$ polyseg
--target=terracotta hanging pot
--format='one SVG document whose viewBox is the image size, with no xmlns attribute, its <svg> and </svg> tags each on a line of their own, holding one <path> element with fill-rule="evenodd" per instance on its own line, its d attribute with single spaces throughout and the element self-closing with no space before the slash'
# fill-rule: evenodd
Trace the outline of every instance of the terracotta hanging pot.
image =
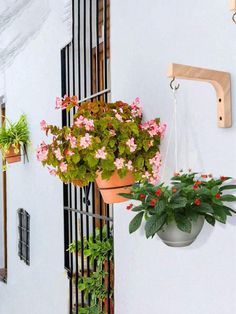
<svg viewBox="0 0 236 314">
<path fill-rule="evenodd" d="M 96 182 L 101 193 L 103 198 L 104 202 L 108 204 L 125 202 L 127 199 L 117 194 L 120 193 L 130 193 L 130 189 L 131 187 L 135 182 L 132 172 L 128 172 L 126 176 L 124 178 L 120 178 L 116 170 L 111 177 L 110 179 L 106 180 L 102 179 L 101 174 L 100 172 L 97 173 L 98 175 L 96 179 Z"/>
<path fill-rule="evenodd" d="M 191 233 L 187 233 L 180 230 L 177 226 L 175 222 L 173 222 L 163 227 L 163 230 L 161 230 L 157 233 L 158 235 L 166 245 L 173 247 L 183 247 L 188 246 L 194 242 L 201 231 L 204 224 L 204 222 L 205 218 L 203 216 L 199 216 L 198 220 L 196 222 L 192 222 L 192 229 Z"/>
<path fill-rule="evenodd" d="M 6 161 L 9 164 L 19 162 L 21 161 L 21 151 L 20 146 L 19 144 L 17 148 L 18 150 L 17 154 L 15 151 L 17 149 L 12 145 L 11 145 L 8 151 L 5 155 Z"/>
</svg>

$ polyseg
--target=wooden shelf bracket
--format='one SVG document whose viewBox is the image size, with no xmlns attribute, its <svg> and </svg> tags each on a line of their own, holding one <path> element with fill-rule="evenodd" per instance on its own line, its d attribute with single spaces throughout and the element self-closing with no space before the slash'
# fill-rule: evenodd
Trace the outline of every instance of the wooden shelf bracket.
<svg viewBox="0 0 236 314">
<path fill-rule="evenodd" d="M 230 10 L 236 12 L 236 0 L 230 0 Z"/>
<path fill-rule="evenodd" d="M 212 84 L 216 91 L 217 97 L 217 115 L 218 127 L 224 128 L 228 128 L 232 126 L 231 100 L 231 77 L 230 73 L 202 68 L 179 64 L 173 64 L 169 64 L 167 77 L 171 78 L 175 78 L 191 80 L 204 81 L 208 82 L 208 83 Z"/>
</svg>

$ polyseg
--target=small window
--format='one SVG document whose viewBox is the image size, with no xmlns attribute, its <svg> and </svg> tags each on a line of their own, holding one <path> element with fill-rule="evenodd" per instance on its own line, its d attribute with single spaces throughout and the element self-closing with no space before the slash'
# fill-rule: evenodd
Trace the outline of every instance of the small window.
<svg viewBox="0 0 236 314">
<path fill-rule="evenodd" d="M 19 232 L 18 253 L 19 256 L 21 260 L 22 260 L 28 265 L 30 265 L 30 215 L 23 209 L 19 209 L 18 212 L 19 224 L 18 228 Z"/>
</svg>

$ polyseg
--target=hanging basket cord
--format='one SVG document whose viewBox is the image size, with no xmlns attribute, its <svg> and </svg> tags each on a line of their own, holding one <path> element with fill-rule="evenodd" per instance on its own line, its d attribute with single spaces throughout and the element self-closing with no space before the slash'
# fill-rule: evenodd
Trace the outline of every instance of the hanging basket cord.
<svg viewBox="0 0 236 314">
<path fill-rule="evenodd" d="M 169 132 L 169 136 L 167 141 L 167 145 L 166 152 L 163 164 L 162 173 L 161 177 L 163 178 L 165 171 L 167 162 L 167 158 L 169 154 L 170 145 L 173 131 L 174 128 L 174 146 L 175 164 L 175 170 L 177 173 L 178 169 L 178 137 L 177 118 L 177 90 L 179 89 L 173 88 L 172 89 L 173 93 L 174 105 L 173 116 L 170 122 L 171 124 L 171 126 Z"/>
</svg>

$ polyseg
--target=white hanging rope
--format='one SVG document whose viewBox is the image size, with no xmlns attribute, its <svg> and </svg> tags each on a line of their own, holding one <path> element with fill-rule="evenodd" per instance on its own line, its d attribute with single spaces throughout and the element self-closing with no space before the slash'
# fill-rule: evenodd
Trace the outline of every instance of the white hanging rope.
<svg viewBox="0 0 236 314">
<path fill-rule="evenodd" d="M 174 142 L 175 160 L 175 169 L 176 173 L 179 169 L 178 168 L 178 134 L 177 129 L 178 131 L 177 122 L 177 91 L 174 87 L 173 91 L 174 101 L 174 105 L 173 116 L 170 122 L 171 127 L 170 125 L 169 136 L 167 142 L 167 146 L 165 156 L 163 163 L 161 178 L 162 180 L 165 172 L 167 162 L 167 158 L 169 154 L 170 145 L 173 131 L 174 128 Z"/>
</svg>

